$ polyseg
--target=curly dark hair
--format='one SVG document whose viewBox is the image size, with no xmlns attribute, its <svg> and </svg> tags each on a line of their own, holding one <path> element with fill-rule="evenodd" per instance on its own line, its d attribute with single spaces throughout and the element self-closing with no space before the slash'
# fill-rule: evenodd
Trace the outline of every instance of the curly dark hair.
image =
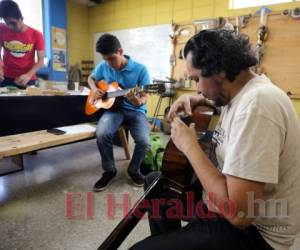
<svg viewBox="0 0 300 250">
<path fill-rule="evenodd" d="M 121 47 L 120 41 L 119 41 L 117 37 L 111 34 L 105 33 L 107 34 L 103 34 L 98 40 L 96 44 L 96 51 L 104 55 L 112 54 L 118 51 Z"/>
<path fill-rule="evenodd" d="M 229 81 L 233 82 L 240 71 L 248 68 L 257 64 L 257 60 L 250 44 L 248 36 L 242 34 L 236 35 L 233 31 L 225 30 L 203 30 L 190 39 L 185 46 L 184 51 L 185 59 L 190 51 L 192 54 L 192 65 L 193 67 L 201 70 L 201 75 L 204 77 L 208 77 L 221 72 L 224 71 Z"/>
<path fill-rule="evenodd" d="M 23 17 L 20 9 L 17 3 L 11 0 L 2 0 L 0 3 L 0 18 L 10 18 L 19 19 Z"/>
</svg>

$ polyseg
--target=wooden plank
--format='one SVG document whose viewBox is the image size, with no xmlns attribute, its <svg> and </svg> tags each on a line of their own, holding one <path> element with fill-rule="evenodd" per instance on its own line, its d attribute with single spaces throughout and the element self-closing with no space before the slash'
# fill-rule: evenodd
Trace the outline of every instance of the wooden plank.
<svg viewBox="0 0 300 250">
<path fill-rule="evenodd" d="M 76 134 L 70 134 L 56 135 L 49 133 L 45 130 L 40 131 L 32 132 L 14 135 L 8 136 L 0 137 L 0 159 L 2 158 L 20 154 L 37 150 L 51 147 L 69 143 L 86 139 L 92 138 L 95 136 L 95 132 L 83 132 Z"/>
</svg>

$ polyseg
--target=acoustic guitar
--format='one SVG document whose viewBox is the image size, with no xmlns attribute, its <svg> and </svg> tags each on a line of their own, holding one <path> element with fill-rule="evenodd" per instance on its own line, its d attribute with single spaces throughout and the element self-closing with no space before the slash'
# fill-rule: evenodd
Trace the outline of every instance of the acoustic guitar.
<svg viewBox="0 0 300 250">
<path fill-rule="evenodd" d="M 91 115 L 101 109 L 109 109 L 113 106 L 115 102 L 117 97 L 120 97 L 125 95 L 131 91 L 133 91 L 136 93 L 141 92 L 160 93 L 165 91 L 165 88 L 164 83 L 152 84 L 146 85 L 139 87 L 137 86 L 133 88 L 126 89 L 122 89 L 117 82 L 113 82 L 109 84 L 103 80 L 101 80 L 96 84 L 97 88 L 105 92 L 101 99 L 95 99 L 95 94 L 97 90 L 97 89 L 93 90 L 91 90 L 88 96 L 85 107 L 85 112 L 87 115 Z"/>
<path fill-rule="evenodd" d="M 190 190 L 195 180 L 195 176 L 191 165 L 183 153 L 179 151 L 171 139 L 170 140 L 166 147 L 163 159 L 163 164 L 161 173 L 147 189 L 140 199 L 135 204 L 133 207 L 99 247 L 98 250 L 116 250 L 122 243 L 147 211 L 147 209 L 143 205 L 154 198 L 156 198 L 165 193 L 172 193 L 174 197 L 178 198 L 184 201 L 186 198 L 186 193 Z M 207 130 L 212 117 L 216 113 L 214 108 L 206 106 L 198 106 L 193 112 L 192 117 L 185 117 L 183 120 L 187 125 L 192 122 L 195 123 L 199 141 L 202 148 L 207 154 L 210 154 L 211 144 L 211 138 L 207 136 Z"/>
</svg>

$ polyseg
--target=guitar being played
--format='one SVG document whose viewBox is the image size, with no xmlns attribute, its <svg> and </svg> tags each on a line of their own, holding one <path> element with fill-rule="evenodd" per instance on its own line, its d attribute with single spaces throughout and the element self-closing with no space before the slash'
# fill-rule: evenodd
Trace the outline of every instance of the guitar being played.
<svg viewBox="0 0 300 250">
<path fill-rule="evenodd" d="M 97 124 L 96 133 L 96 138 L 97 144 L 101 158 L 101 165 L 99 164 L 103 170 L 102 176 L 94 185 L 93 190 L 97 192 L 105 190 L 114 179 L 117 174 L 117 165 L 114 160 L 113 149 L 113 138 L 115 134 L 121 126 L 125 125 L 129 131 L 135 143 L 135 146 L 131 160 L 128 166 L 127 172 L 130 178 L 130 183 L 136 186 L 143 186 L 144 178 L 140 171 L 140 166 L 150 146 L 149 137 L 149 128 L 146 115 L 147 111 L 146 103 L 147 99 L 147 95 L 145 91 L 137 92 L 133 90 L 137 87 L 142 88 L 150 83 L 150 79 L 147 68 L 142 64 L 132 59 L 127 55 L 126 56 L 118 38 L 110 34 L 103 34 L 98 40 L 96 44 L 96 50 L 101 56 L 103 60 L 96 66 L 92 73 L 88 78 L 88 84 L 92 90 L 87 102 L 86 107 L 87 114 L 91 114 L 103 107 L 103 111 Z M 126 96 L 123 98 L 119 98 L 118 103 L 114 108 L 111 108 L 117 96 Z"/>
<path fill-rule="evenodd" d="M 108 83 L 104 80 L 100 80 L 96 85 L 96 88 L 91 90 L 89 95 L 87 99 L 85 111 L 87 115 L 92 115 L 97 111 L 101 109 L 109 109 L 116 103 L 116 98 L 124 96 L 131 103 L 136 106 L 139 106 L 143 104 L 146 97 L 146 92 L 158 92 L 163 91 L 165 87 L 163 83 L 159 84 L 152 84 L 146 85 L 139 87 L 138 86 L 128 89 L 124 89 L 120 87 L 119 83 L 115 82 Z"/>
</svg>

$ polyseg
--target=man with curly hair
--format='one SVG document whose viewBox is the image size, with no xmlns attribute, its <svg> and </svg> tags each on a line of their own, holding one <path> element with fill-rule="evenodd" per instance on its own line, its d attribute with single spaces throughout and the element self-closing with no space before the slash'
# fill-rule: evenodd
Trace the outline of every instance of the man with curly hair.
<svg viewBox="0 0 300 250">
<path fill-rule="evenodd" d="M 160 207 L 160 216 L 149 211 L 151 236 L 133 246 L 131 249 L 170 249 L 183 250 L 196 249 L 265 250 L 269 249 L 286 250 L 292 245 L 300 229 L 300 201 L 299 197 L 300 187 L 300 163 L 299 159 L 300 149 L 300 128 L 296 112 L 288 96 L 271 82 L 265 75 L 257 75 L 250 70 L 257 62 L 247 37 L 242 35 L 235 35 L 232 31 L 220 30 L 205 30 L 197 34 L 187 42 L 184 51 L 189 77 L 196 82 L 198 95 L 186 95 L 179 97 L 170 109 L 169 118 L 171 122 L 171 137 L 176 146 L 186 155 L 194 170 L 197 180 L 193 192 L 202 198 L 198 203 L 203 201 L 205 216 L 195 212 L 187 226 L 181 227 L 180 218 L 170 218 L 171 203 L 165 201 Z M 204 104 L 214 105 L 221 108 L 221 115 L 213 135 L 214 157 L 208 157 L 199 146 L 193 124 L 187 127 L 178 117 L 178 112 L 183 111 L 189 114 L 196 106 Z M 145 187 L 149 186 L 159 173 L 152 173 L 146 177 Z M 161 194 L 159 198 L 168 196 Z M 173 214 L 177 207 L 173 207 Z"/>
</svg>

